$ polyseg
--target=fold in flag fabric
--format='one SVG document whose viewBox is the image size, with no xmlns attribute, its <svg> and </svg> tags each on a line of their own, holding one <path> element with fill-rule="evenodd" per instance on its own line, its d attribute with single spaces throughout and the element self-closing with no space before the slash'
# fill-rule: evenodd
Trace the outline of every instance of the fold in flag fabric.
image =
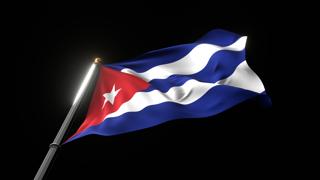
<svg viewBox="0 0 320 180">
<path fill-rule="evenodd" d="M 149 52 L 137 58 L 124 62 L 100 66 L 99 75 L 87 115 L 83 123 L 73 136 L 72 136 L 65 142 L 69 142 L 84 136 L 92 134 L 107 136 L 115 135 L 151 127 L 175 119 L 208 117 L 226 110 L 250 98 L 260 95 L 265 94 L 265 89 L 260 79 L 250 68 L 245 59 L 245 54 L 246 36 L 242 36 L 223 30 L 214 30 L 211 31 L 194 43 L 179 45 Z"/>
</svg>

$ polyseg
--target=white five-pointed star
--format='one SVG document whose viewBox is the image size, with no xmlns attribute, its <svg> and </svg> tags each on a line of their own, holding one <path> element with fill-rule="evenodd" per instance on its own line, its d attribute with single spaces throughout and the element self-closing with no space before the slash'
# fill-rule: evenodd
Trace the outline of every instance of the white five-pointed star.
<svg viewBox="0 0 320 180">
<path fill-rule="evenodd" d="M 114 100 L 118 93 L 121 89 L 121 88 L 117 90 L 115 90 L 115 84 L 114 84 L 112 89 L 111 92 L 103 94 L 104 99 L 105 98 L 102 108 L 103 109 L 106 103 L 107 102 L 109 101 L 112 105 L 114 102 Z"/>
</svg>

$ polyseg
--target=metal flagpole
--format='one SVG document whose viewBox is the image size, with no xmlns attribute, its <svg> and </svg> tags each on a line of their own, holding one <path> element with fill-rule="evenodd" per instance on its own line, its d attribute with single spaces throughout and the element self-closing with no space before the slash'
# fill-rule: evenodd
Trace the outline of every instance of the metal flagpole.
<svg viewBox="0 0 320 180">
<path fill-rule="evenodd" d="M 49 150 L 40 167 L 34 179 L 35 180 L 42 180 L 55 154 L 55 153 L 59 147 L 64 136 L 70 124 L 74 114 L 78 107 L 88 84 L 93 74 L 96 67 L 100 64 L 101 60 L 100 58 L 96 58 L 90 68 L 81 85 L 79 90 L 78 91 L 72 106 L 69 111 L 62 125 L 53 142 L 49 146 Z"/>
</svg>

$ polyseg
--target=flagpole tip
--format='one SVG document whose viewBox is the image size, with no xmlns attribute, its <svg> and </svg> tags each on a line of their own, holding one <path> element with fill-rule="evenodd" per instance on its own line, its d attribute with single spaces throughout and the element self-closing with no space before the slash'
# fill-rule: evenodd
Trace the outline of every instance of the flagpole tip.
<svg viewBox="0 0 320 180">
<path fill-rule="evenodd" d="M 94 63 L 97 64 L 101 63 L 102 62 L 101 58 L 98 57 L 94 59 Z"/>
</svg>

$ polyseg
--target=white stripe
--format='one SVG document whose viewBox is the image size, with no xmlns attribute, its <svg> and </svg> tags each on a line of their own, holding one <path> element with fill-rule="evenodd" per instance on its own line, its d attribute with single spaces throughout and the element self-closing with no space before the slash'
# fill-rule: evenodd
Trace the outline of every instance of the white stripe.
<svg viewBox="0 0 320 180">
<path fill-rule="evenodd" d="M 214 83 L 199 82 L 199 81 L 193 79 L 186 82 L 181 86 L 172 87 L 165 93 L 160 92 L 159 90 L 155 90 L 148 92 L 138 92 L 128 101 L 122 104 L 120 108 L 116 111 L 107 115 L 105 118 L 116 117 L 128 112 L 135 112 L 140 111 L 145 108 L 149 106 L 159 104 L 165 102 L 172 102 L 184 105 L 186 105 L 194 102 L 203 96 L 207 91 L 216 86 L 221 85 L 225 85 L 232 86 L 260 93 L 264 91 L 263 85 L 261 81 L 258 77 L 249 67 L 244 60 L 236 69 L 232 75 L 227 78 Z"/>
<path fill-rule="evenodd" d="M 243 61 L 242 63 L 238 65 L 238 66 L 235 70 L 232 75 L 225 79 L 218 81 L 217 83 L 221 85 L 227 85 L 244 89 L 252 91 L 259 93 L 261 93 L 266 90 L 265 89 L 262 82 L 258 76 L 255 73 L 248 65 L 246 61 Z"/>
<path fill-rule="evenodd" d="M 154 79 L 165 79 L 174 74 L 187 75 L 194 74 L 201 71 L 208 63 L 212 55 L 219 51 L 223 50 L 238 51 L 242 51 L 245 47 L 247 37 L 243 36 L 231 45 L 224 47 L 219 46 L 210 44 L 199 44 L 194 48 L 184 57 L 174 62 L 157 66 L 154 67 L 142 73 L 138 73 L 131 69 L 127 68 L 121 70 L 121 72 L 132 74 L 141 78 L 148 82 Z"/>
</svg>

